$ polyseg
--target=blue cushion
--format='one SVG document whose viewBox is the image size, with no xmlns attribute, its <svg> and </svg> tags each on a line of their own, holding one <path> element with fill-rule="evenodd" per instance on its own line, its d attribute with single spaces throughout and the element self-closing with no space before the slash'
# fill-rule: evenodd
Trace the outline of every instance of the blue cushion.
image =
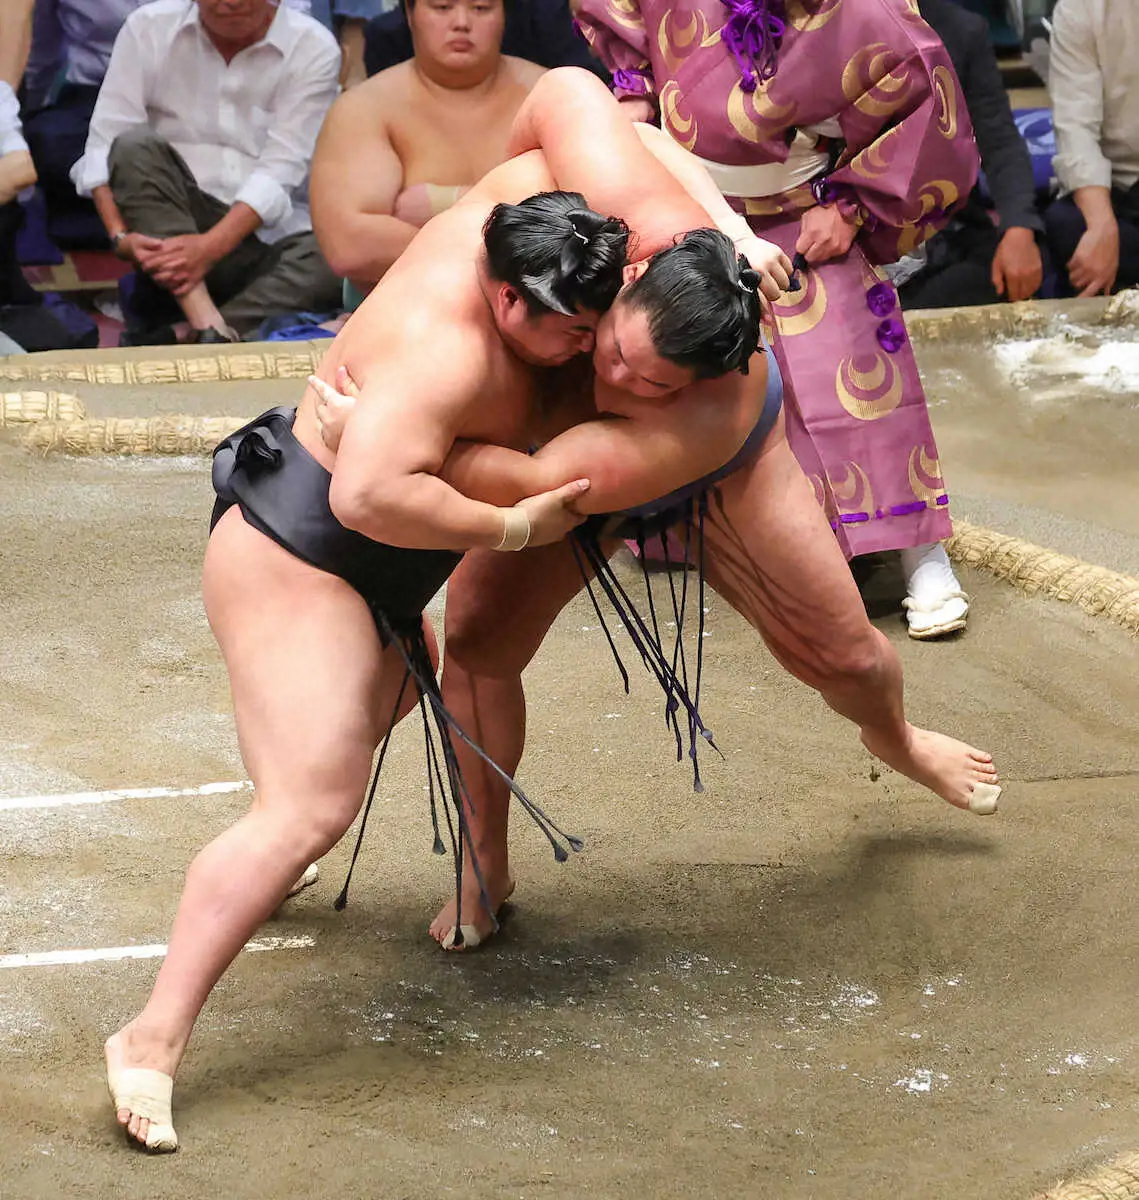
<svg viewBox="0 0 1139 1200">
<path fill-rule="evenodd" d="M 1046 108 L 1013 109 L 1014 120 L 1028 149 L 1032 163 L 1035 184 L 1038 191 L 1047 192 L 1051 187 L 1054 176 L 1052 161 L 1056 152 L 1056 145 L 1051 110 Z"/>
</svg>

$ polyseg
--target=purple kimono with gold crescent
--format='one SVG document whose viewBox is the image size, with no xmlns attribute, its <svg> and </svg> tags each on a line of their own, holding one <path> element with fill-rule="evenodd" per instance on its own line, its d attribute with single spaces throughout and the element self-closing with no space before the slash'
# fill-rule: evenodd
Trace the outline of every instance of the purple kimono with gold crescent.
<svg viewBox="0 0 1139 1200">
<path fill-rule="evenodd" d="M 861 226 L 849 254 L 799 273 L 802 286 L 773 306 L 772 342 L 787 389 L 788 438 L 848 556 L 939 541 L 951 533 L 947 496 L 917 368 L 893 290 L 878 267 L 912 250 L 944 224 L 951 209 L 969 194 L 979 160 L 956 76 L 942 43 L 905 0 L 585 0 L 577 14 L 581 31 L 613 75 L 617 95 L 646 94 L 659 106 L 662 127 L 674 140 L 708 162 L 739 168 L 788 162 L 793 147 L 809 147 L 808 178 L 770 194 L 727 196 L 758 234 L 793 254 L 802 211 L 818 203 L 835 203 Z"/>
</svg>

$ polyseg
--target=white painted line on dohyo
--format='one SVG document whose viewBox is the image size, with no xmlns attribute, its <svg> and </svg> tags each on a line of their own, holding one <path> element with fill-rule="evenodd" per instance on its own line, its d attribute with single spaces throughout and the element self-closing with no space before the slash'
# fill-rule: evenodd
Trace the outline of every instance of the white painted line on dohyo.
<svg viewBox="0 0 1139 1200">
<path fill-rule="evenodd" d="M 16 797 L 0 797 L 0 811 L 21 809 L 50 808 L 100 804 L 112 801 L 135 799 L 165 799 L 223 794 L 252 790 L 251 781 L 233 781 L 208 784 L 192 788 L 166 788 L 162 787 L 119 789 L 97 792 L 85 792 L 51 795 Z"/>
<path fill-rule="evenodd" d="M 62 965 L 101 961 L 110 961 L 164 957 L 169 947 L 165 944 L 154 944 L 91 949 L 68 950 L 4 955 L 0 957 L 0 969 Z M 314 939 L 306 935 L 292 937 L 269 937 L 252 940 L 245 945 L 244 951 L 251 952 L 309 948 L 315 944 Z"/>
</svg>

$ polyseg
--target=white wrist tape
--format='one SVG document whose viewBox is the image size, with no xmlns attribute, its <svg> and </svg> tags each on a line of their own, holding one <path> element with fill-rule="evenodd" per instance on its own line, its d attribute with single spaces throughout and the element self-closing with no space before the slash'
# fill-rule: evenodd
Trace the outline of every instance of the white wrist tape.
<svg viewBox="0 0 1139 1200">
<path fill-rule="evenodd" d="M 504 519 L 504 531 L 501 541 L 493 548 L 498 551 L 520 551 L 527 546 L 531 532 L 530 520 L 526 511 L 518 506 L 498 509 Z"/>
</svg>

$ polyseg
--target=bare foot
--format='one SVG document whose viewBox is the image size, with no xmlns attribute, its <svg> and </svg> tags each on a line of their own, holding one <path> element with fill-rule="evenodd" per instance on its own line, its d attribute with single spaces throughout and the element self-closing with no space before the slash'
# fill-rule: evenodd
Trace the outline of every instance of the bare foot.
<svg viewBox="0 0 1139 1200">
<path fill-rule="evenodd" d="M 901 744 L 866 731 L 862 733 L 863 744 L 876 756 L 896 770 L 928 788 L 956 807 L 983 813 L 994 812 L 999 777 L 990 754 L 939 733 L 907 726 L 908 741 Z"/>
<path fill-rule="evenodd" d="M 483 902 L 477 879 L 468 864 L 464 877 L 462 892 L 462 924 L 468 928 L 473 926 L 479 942 L 484 941 L 495 931 L 495 921 Z M 455 945 L 453 941 L 457 918 L 457 903 L 452 899 L 440 911 L 429 927 L 429 933 L 444 949 L 463 950 L 464 944 Z M 482 870 L 489 898 L 496 915 L 514 891 L 514 882 L 506 866 L 500 871 Z M 468 936 L 466 946 L 473 949 Z"/>
<path fill-rule="evenodd" d="M 162 1152 L 176 1150 L 178 1142 L 171 1120 L 170 1100 L 173 1078 L 184 1049 L 149 1034 L 136 1021 L 129 1023 L 105 1042 L 105 1050 L 108 1084 L 116 1110 L 117 1119 L 129 1137 L 147 1149 Z"/>
</svg>

